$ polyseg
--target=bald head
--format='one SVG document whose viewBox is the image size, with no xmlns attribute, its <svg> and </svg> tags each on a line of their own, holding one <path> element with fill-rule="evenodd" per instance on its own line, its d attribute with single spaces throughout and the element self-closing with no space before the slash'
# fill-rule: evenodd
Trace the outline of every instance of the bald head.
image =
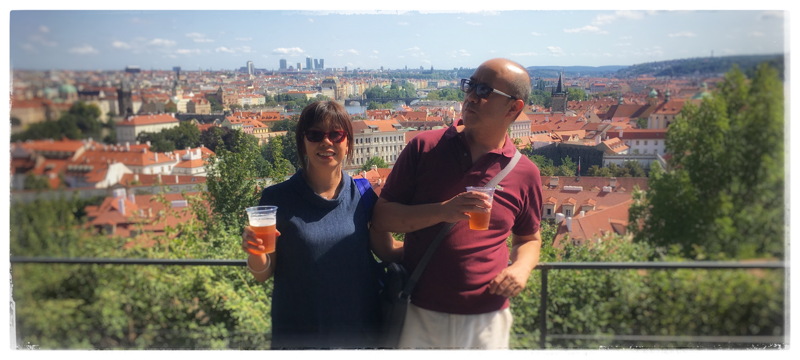
<svg viewBox="0 0 800 360">
<path fill-rule="evenodd" d="M 530 77 L 526 69 L 520 64 L 505 58 L 495 58 L 486 61 L 479 66 L 476 72 L 484 71 L 493 74 L 495 78 L 508 84 L 510 93 L 509 94 L 527 103 L 529 97 L 531 92 L 531 82 Z"/>
</svg>

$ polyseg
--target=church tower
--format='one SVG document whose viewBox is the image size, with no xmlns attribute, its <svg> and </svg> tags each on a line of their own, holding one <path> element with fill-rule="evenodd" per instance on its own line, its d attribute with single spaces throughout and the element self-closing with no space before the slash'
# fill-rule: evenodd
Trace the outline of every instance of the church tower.
<svg viewBox="0 0 800 360">
<path fill-rule="evenodd" d="M 555 90 L 551 93 L 551 113 L 566 113 L 567 107 L 567 92 L 563 84 L 563 73 L 560 72 L 557 86 Z"/>
</svg>

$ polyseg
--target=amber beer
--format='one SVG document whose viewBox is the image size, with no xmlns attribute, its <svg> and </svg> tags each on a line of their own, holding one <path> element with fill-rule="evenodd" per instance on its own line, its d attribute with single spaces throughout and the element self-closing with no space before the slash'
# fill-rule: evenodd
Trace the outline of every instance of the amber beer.
<svg viewBox="0 0 800 360">
<path fill-rule="evenodd" d="M 256 220 L 250 222 L 250 227 L 255 233 L 256 237 L 262 240 L 262 244 L 265 248 L 263 252 L 252 250 L 257 254 L 271 253 L 275 252 L 276 234 L 276 226 L 275 217 Z"/>
<path fill-rule="evenodd" d="M 248 249 L 249 252 L 257 255 L 275 252 L 276 242 L 276 217 L 277 207 L 273 206 L 257 206 L 257 207 L 246 208 L 250 227 L 254 232 L 256 237 L 262 240 L 263 251 L 252 249 Z"/>
<path fill-rule="evenodd" d="M 469 226 L 471 230 L 488 230 L 490 221 L 491 213 L 473 212 L 469 212 L 468 214 L 470 218 L 469 221 Z M 473 191 L 482 192 L 489 195 L 489 202 L 491 203 L 493 199 L 494 188 L 486 187 L 466 187 L 467 191 Z"/>
</svg>

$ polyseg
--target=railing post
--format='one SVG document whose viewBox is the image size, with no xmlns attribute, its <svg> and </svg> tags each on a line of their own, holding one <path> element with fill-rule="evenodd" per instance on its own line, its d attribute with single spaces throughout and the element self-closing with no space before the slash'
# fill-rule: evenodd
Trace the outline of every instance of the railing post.
<svg viewBox="0 0 800 360">
<path fill-rule="evenodd" d="M 542 272 L 541 287 L 539 315 L 540 333 L 540 348 L 545 350 L 546 346 L 547 327 L 546 322 L 546 314 L 548 295 L 548 269 L 542 269 L 541 272 Z"/>
</svg>

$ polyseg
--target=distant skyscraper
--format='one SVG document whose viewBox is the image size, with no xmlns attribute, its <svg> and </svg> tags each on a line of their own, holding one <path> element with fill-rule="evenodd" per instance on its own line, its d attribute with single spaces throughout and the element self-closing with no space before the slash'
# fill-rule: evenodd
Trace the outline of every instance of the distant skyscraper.
<svg viewBox="0 0 800 360">
<path fill-rule="evenodd" d="M 254 65 L 252 61 L 247 61 L 247 71 L 249 75 L 253 75 L 254 73 Z"/>
<path fill-rule="evenodd" d="M 297 70 L 300 71 L 302 69 L 301 64 L 300 62 L 297 62 Z"/>
<path fill-rule="evenodd" d="M 324 59 L 319 59 L 319 68 L 320 70 L 324 70 L 325 66 L 324 65 Z"/>
<path fill-rule="evenodd" d="M 287 60 L 285 59 L 280 59 L 280 65 L 279 69 L 282 70 L 287 70 Z"/>
<path fill-rule="evenodd" d="M 313 69 L 312 64 L 312 59 L 311 57 L 307 57 L 306 60 L 306 69 L 309 70 Z"/>
<path fill-rule="evenodd" d="M 314 69 L 316 70 L 320 70 L 320 68 L 319 59 L 314 59 Z"/>
</svg>

